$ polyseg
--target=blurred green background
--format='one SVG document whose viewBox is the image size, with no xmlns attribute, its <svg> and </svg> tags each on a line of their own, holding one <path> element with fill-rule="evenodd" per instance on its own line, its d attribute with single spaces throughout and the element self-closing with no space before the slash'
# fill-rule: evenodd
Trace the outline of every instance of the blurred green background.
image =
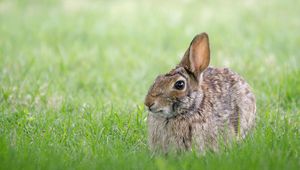
<svg viewBox="0 0 300 170">
<path fill-rule="evenodd" d="M 0 169 L 192 169 L 299 169 L 300 165 L 300 77 L 300 38 L 299 1 L 264 0 L 219 1 L 213 0 L 200 1 L 186 0 L 178 1 L 114 0 L 110 1 L 72 0 L 0 0 Z M 229 67 L 244 77 L 252 87 L 257 99 L 258 115 L 256 130 L 245 141 L 230 148 L 224 148 L 218 153 L 208 153 L 204 156 L 197 156 L 197 153 L 187 153 L 180 155 L 171 155 L 167 157 L 160 155 L 153 156 L 147 149 L 147 126 L 145 120 L 147 114 L 143 106 L 143 101 L 149 87 L 157 75 L 168 71 L 177 64 L 194 36 L 202 32 L 206 32 L 210 35 L 211 53 L 211 65 L 218 67 Z"/>
</svg>

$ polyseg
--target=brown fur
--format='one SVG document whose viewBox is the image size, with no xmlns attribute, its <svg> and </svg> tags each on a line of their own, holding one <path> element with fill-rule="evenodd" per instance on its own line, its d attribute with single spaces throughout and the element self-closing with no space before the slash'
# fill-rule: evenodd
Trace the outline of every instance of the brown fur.
<svg viewBox="0 0 300 170">
<path fill-rule="evenodd" d="M 256 112 L 255 96 L 251 91 L 249 85 L 237 74 L 226 68 L 221 69 L 208 67 L 210 56 L 208 37 L 206 33 L 202 33 L 194 38 L 190 45 L 181 62 L 177 67 L 166 74 L 158 76 L 156 80 L 149 90 L 145 100 L 145 105 L 149 108 L 148 121 L 149 144 L 152 151 L 166 153 L 172 150 L 177 151 L 191 150 L 193 147 L 202 153 L 207 149 L 218 150 L 219 139 L 223 140 L 227 143 L 236 138 L 238 139 L 243 138 L 254 125 Z M 174 85 L 177 80 L 185 81 L 185 88 L 181 90 L 174 89 Z"/>
</svg>

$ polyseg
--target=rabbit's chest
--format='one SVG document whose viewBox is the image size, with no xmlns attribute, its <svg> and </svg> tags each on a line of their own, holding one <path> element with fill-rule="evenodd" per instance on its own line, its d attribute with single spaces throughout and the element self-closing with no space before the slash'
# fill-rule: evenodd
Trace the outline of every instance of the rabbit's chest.
<svg viewBox="0 0 300 170">
<path fill-rule="evenodd" d="M 188 119 L 180 118 L 167 120 L 163 120 L 152 117 L 149 117 L 149 126 L 150 124 L 149 129 L 150 145 L 151 145 L 158 149 L 157 147 L 161 148 L 166 151 L 169 150 L 188 150 L 192 148 L 193 142 L 199 142 L 198 138 L 202 136 L 204 136 L 200 134 L 205 131 L 200 130 L 204 128 L 205 124 L 206 123 L 203 124 L 195 123 Z"/>
</svg>

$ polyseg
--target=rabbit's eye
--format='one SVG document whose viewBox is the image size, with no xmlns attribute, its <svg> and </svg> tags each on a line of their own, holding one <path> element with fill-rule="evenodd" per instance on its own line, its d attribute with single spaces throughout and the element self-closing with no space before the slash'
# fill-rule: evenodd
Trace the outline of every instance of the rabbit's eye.
<svg viewBox="0 0 300 170">
<path fill-rule="evenodd" d="M 174 88 L 178 90 L 183 90 L 185 86 L 185 82 L 182 80 L 177 81 L 174 85 Z"/>
</svg>

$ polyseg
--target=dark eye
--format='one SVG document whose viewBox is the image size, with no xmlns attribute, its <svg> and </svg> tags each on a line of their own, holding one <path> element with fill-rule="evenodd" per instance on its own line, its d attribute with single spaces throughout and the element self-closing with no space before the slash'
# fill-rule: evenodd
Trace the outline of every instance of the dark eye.
<svg viewBox="0 0 300 170">
<path fill-rule="evenodd" d="M 185 82 L 182 80 L 177 81 L 174 85 L 174 88 L 178 90 L 183 90 L 185 86 Z"/>
</svg>

